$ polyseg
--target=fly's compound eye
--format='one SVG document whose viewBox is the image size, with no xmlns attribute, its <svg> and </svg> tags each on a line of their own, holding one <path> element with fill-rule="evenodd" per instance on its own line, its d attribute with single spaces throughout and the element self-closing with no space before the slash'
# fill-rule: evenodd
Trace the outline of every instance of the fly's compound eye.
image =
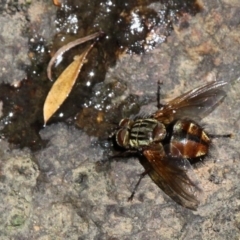
<svg viewBox="0 0 240 240">
<path fill-rule="evenodd" d="M 157 126 L 154 128 L 152 133 L 153 141 L 158 141 L 156 142 L 163 140 L 166 136 L 166 129 L 164 125 L 162 123 L 158 122 Z"/>
<path fill-rule="evenodd" d="M 127 129 L 121 129 L 117 131 L 116 136 L 116 141 L 119 146 L 122 147 L 126 148 L 128 146 L 129 138 L 129 133 Z"/>
</svg>

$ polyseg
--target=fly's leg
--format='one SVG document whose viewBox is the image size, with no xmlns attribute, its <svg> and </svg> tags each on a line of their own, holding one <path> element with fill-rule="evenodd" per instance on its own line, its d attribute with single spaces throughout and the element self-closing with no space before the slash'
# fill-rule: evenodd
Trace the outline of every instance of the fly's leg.
<svg viewBox="0 0 240 240">
<path fill-rule="evenodd" d="M 231 138 L 234 136 L 231 134 L 219 134 L 221 135 L 215 134 L 209 134 L 207 135 L 211 138 Z"/>
<path fill-rule="evenodd" d="M 136 150 L 125 150 L 127 151 L 119 152 L 118 153 L 108 157 L 111 159 L 118 158 L 122 158 L 120 157 L 125 158 L 130 157 L 137 154 L 139 152 Z"/>
<path fill-rule="evenodd" d="M 160 103 L 160 96 L 161 86 L 162 82 L 158 81 L 157 97 L 157 108 L 159 109 L 163 107 L 164 105 Z"/>
<path fill-rule="evenodd" d="M 128 199 L 128 201 L 132 201 L 137 190 L 139 186 L 142 179 L 148 174 L 150 170 L 147 170 L 142 173 L 140 175 L 139 179 L 134 188 L 131 195 Z"/>
</svg>

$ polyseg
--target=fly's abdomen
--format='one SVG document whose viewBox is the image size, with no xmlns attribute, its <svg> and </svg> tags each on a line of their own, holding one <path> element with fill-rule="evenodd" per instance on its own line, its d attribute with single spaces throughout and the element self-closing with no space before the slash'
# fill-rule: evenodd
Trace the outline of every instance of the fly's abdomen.
<svg viewBox="0 0 240 240">
<path fill-rule="evenodd" d="M 210 141 L 209 137 L 207 135 L 203 129 L 203 128 L 199 126 L 199 125 L 192 121 L 186 120 L 180 120 L 175 123 L 173 128 L 172 135 L 170 143 L 170 151 L 173 152 L 177 149 L 184 158 L 196 158 L 205 156 L 208 152 Z"/>
</svg>

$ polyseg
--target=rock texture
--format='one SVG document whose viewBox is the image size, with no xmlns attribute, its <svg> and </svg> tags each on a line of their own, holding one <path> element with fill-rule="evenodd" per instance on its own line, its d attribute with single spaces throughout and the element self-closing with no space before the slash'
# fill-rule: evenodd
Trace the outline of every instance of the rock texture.
<svg viewBox="0 0 240 240">
<path fill-rule="evenodd" d="M 50 125 L 40 132 L 41 136 L 49 141 L 47 147 L 35 153 L 31 153 L 28 149 L 14 150 L 2 139 L 0 143 L 1 156 L 0 161 L 0 239 L 7 239 L 122 239 L 205 239 L 240 239 L 240 188 L 239 184 L 240 170 L 240 151 L 239 147 L 240 135 L 240 110 L 240 85 L 239 81 L 234 81 L 228 86 L 226 99 L 204 122 L 206 129 L 214 133 L 233 133 L 233 139 L 214 139 L 210 155 L 203 164 L 196 167 L 195 171 L 201 182 L 205 193 L 204 201 L 196 212 L 185 209 L 175 203 L 167 196 L 147 176 L 143 180 L 133 201 L 129 203 L 127 200 L 143 169 L 136 158 L 112 160 L 107 157 L 105 149 L 99 144 L 98 140 L 75 128 L 60 124 Z M 214 1 L 203 0 L 204 10 L 193 17 L 186 15 L 182 22 L 174 26 L 174 30 L 165 43 L 158 46 L 153 50 L 143 55 L 125 55 L 118 62 L 114 69 L 110 69 L 106 78 L 107 83 L 114 77 L 127 82 L 128 90 L 131 94 L 155 96 L 158 79 L 162 82 L 162 98 L 171 99 L 186 91 L 215 79 L 230 81 L 240 78 L 240 14 L 240 4 L 235 0 Z M 0 36 L 2 57 L 0 61 L 0 82 L 19 80 L 23 78 L 23 71 L 19 71 L 16 66 L 20 58 L 27 65 L 27 38 L 22 37 L 19 31 L 27 24 L 26 20 L 17 21 L 23 19 L 21 10 L 10 21 L 10 15 L 2 13 L 0 17 L 2 31 Z M 44 1 L 31 4 L 28 10 L 29 16 L 36 16 L 32 12 L 44 9 L 45 18 L 31 19 L 31 26 L 35 27 L 36 33 L 42 35 L 41 29 L 45 29 L 50 35 L 51 23 L 44 27 L 39 22 L 53 18 L 55 7 Z M 16 51 L 8 51 L 10 45 L 24 49 Z M 151 106 L 144 106 L 144 111 L 150 110 Z M 7 29 L 11 29 L 12 33 L 6 33 Z M 42 7 L 36 8 L 37 3 Z M 13 30 L 13 25 L 18 30 Z M 103 163 L 98 161 L 108 160 Z"/>
</svg>

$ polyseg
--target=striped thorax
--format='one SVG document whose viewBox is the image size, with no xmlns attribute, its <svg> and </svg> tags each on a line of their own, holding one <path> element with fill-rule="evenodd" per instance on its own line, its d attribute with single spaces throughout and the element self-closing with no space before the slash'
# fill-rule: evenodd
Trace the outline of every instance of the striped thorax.
<svg viewBox="0 0 240 240">
<path fill-rule="evenodd" d="M 127 148 L 138 149 L 145 146 L 149 146 L 154 143 L 157 143 L 161 141 L 165 138 L 166 134 L 166 129 L 164 125 L 160 122 L 153 118 L 145 118 L 141 119 L 137 119 L 133 121 L 134 120 L 128 119 L 122 119 L 119 124 L 120 129 L 117 131 L 116 136 L 116 140 L 118 145 L 122 147 Z"/>
</svg>

